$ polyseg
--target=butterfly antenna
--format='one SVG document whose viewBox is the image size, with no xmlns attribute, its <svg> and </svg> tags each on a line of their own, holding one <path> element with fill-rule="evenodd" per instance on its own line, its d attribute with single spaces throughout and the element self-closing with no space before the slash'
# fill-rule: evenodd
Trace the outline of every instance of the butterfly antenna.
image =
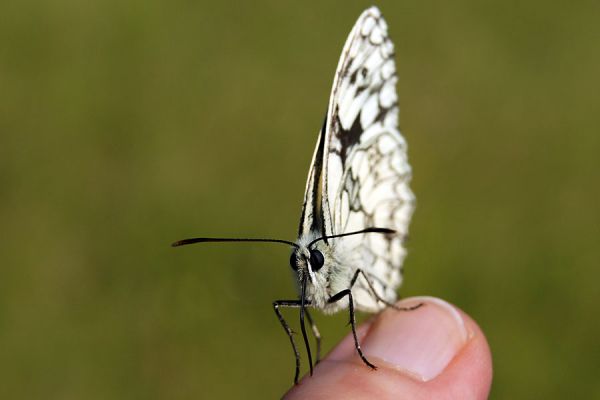
<svg viewBox="0 0 600 400">
<path fill-rule="evenodd" d="M 177 247 L 196 243 L 217 242 L 258 242 L 281 243 L 286 244 L 296 248 L 300 247 L 295 243 L 290 241 L 279 239 L 274 239 L 260 238 L 256 239 L 250 238 L 212 238 L 204 237 L 202 238 L 192 238 L 180 240 L 172 243 L 171 247 Z"/>
<path fill-rule="evenodd" d="M 396 234 L 395 230 L 387 228 L 383 228 L 371 227 L 372 228 L 367 228 L 363 230 L 334 235 L 328 236 L 324 236 L 316 239 L 309 243 L 308 247 L 311 247 L 315 243 L 321 240 L 330 239 L 348 236 L 359 234 L 368 233 Z"/>
</svg>

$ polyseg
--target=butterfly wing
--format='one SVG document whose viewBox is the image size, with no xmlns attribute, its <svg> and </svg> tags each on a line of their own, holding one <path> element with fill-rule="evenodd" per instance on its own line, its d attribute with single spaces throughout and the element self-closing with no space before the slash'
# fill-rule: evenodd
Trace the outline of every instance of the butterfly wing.
<svg viewBox="0 0 600 400">
<path fill-rule="evenodd" d="M 396 298 L 396 290 L 402 279 L 401 267 L 406 253 L 403 243 L 414 208 L 414 196 L 409 186 L 411 171 L 406 152 L 407 145 L 398 128 L 398 109 L 396 89 L 397 77 L 393 58 L 394 46 L 387 34 L 387 26 L 378 9 L 374 7 L 365 11 L 359 18 L 345 44 L 335 77 L 324 130 L 325 135 L 316 153 L 323 155 L 321 189 L 323 194 L 320 202 L 324 233 L 330 235 L 360 230 L 370 227 L 390 228 L 398 231 L 396 235 L 363 234 L 337 239 L 333 246 L 336 259 L 354 270 L 359 268 L 365 272 L 380 297 L 392 303 Z M 385 306 L 373 295 L 362 275 L 352 291 L 358 308 L 375 312 Z"/>
</svg>

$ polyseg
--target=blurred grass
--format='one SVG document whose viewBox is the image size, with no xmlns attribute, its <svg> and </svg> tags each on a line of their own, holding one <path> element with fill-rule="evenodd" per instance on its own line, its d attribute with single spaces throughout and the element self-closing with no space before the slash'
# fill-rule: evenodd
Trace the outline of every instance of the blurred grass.
<svg viewBox="0 0 600 400">
<path fill-rule="evenodd" d="M 269 1 L 246 3 L 127 1 L 82 2 L 2 1 L 0 12 L 0 397 L 17 399 L 194 398 L 270 398 L 279 396 L 292 382 L 293 362 L 289 345 L 272 312 L 270 301 L 294 295 L 287 264 L 288 250 L 274 246 L 212 246 L 173 250 L 170 241 L 198 234 L 295 238 L 305 177 L 343 41 L 366 2 L 284 3 Z M 600 53 L 599 3 L 595 2 L 396 2 L 379 2 L 396 45 L 402 128 L 408 140 L 419 206 L 414 218 L 403 295 L 429 294 L 446 298 L 473 315 L 489 337 L 494 357 L 493 398 L 591 398 L 600 396 L 597 347 L 600 213 L 598 116 Z M 328 348 L 346 333 L 345 316 L 318 319 Z"/>
</svg>

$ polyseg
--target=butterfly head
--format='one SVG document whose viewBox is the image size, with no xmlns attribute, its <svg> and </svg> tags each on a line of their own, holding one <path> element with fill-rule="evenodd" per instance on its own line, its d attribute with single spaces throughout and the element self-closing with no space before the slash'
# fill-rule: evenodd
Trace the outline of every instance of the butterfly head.
<svg viewBox="0 0 600 400">
<path fill-rule="evenodd" d="M 290 258 L 290 265 L 292 270 L 296 272 L 301 280 L 306 274 L 311 282 L 315 282 L 315 274 L 321 270 L 325 263 L 325 257 L 322 251 L 316 248 L 311 248 L 307 246 L 299 246 L 292 251 Z"/>
</svg>

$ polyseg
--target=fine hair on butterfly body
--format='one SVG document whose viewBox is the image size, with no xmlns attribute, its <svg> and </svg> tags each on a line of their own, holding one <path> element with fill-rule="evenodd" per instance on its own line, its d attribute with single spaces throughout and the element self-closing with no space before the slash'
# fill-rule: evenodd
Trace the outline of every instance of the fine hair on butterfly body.
<svg viewBox="0 0 600 400">
<path fill-rule="evenodd" d="M 414 207 L 415 198 L 410 188 L 411 168 L 408 163 L 406 142 L 398 129 L 398 112 L 393 44 L 387 34 L 387 25 L 376 6 L 361 13 L 344 46 L 335 76 L 325 120 L 320 131 L 308 176 L 297 242 L 278 239 L 194 238 L 174 242 L 173 246 L 205 242 L 274 242 L 291 246 L 290 265 L 296 275 L 299 294 L 298 299 L 273 301 L 274 310 L 291 343 L 296 361 L 294 383 L 299 382 L 300 356 L 291 330 L 280 311 L 282 307 L 299 308 L 301 330 L 307 353 L 311 376 L 313 372 L 313 361 L 305 323 L 306 318 L 316 341 L 316 363 L 320 358 L 321 337 L 308 308 L 315 308 L 328 315 L 348 308 L 355 347 L 360 358 L 371 369 L 377 368 L 363 355 L 356 332 L 355 310 L 377 312 L 388 306 L 405 311 L 419 307 L 400 308 L 394 305 L 397 290 L 402 280 L 402 264 L 406 253 L 404 244 Z"/>
</svg>

